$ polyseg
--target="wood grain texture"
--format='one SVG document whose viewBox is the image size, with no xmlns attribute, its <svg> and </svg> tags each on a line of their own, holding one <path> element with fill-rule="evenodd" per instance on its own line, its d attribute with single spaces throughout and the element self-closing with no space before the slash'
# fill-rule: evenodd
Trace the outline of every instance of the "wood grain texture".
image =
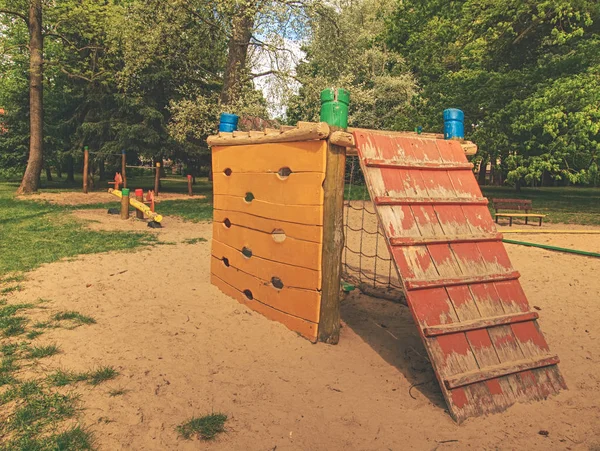
<svg viewBox="0 0 600 451">
<path fill-rule="evenodd" d="M 323 223 L 323 206 L 315 205 L 287 205 L 267 202 L 259 199 L 255 199 L 250 202 L 245 201 L 244 197 L 221 195 L 214 195 L 213 203 L 214 209 L 218 210 L 229 211 L 244 213 L 263 218 L 272 219 L 300 224 L 321 226 Z"/>
<path fill-rule="evenodd" d="M 266 305 L 285 313 L 316 323 L 319 321 L 319 313 L 321 294 L 317 291 L 295 288 L 284 286 L 280 289 L 276 288 L 268 281 L 263 280 L 242 271 L 232 266 L 225 266 L 222 260 L 211 256 L 211 273 L 223 280 L 241 292 L 249 289 L 252 294 L 252 298 Z"/>
<path fill-rule="evenodd" d="M 496 228 L 459 142 L 358 132 L 355 138 L 370 195 L 373 199 L 380 196 L 386 205 L 376 203 L 376 210 L 386 237 L 395 244 L 389 247 L 405 290 L 409 307 L 415 319 L 451 414 L 460 423 L 466 418 L 502 411 L 516 402 L 543 399 L 566 386 L 554 360 L 544 360 L 550 355 L 548 346 L 536 322 L 537 313 L 532 313 Z M 368 166 L 364 160 L 394 162 Z M 521 364 L 544 361 L 543 366 Z M 428 168 L 431 164 L 439 165 L 439 169 Z"/>
<path fill-rule="evenodd" d="M 538 319 L 539 315 L 535 312 L 528 312 L 526 313 L 517 313 L 501 315 L 485 318 L 479 318 L 472 320 L 463 321 L 456 323 L 443 324 L 436 326 L 425 327 L 423 330 L 425 337 L 430 337 L 454 333 L 471 331 L 479 329 L 483 329 L 495 326 L 507 325 L 527 321 Z"/>
<path fill-rule="evenodd" d="M 244 197 L 248 193 L 252 193 L 256 200 L 277 204 L 288 205 L 323 205 L 323 190 L 322 185 L 325 174 L 317 172 L 309 172 L 293 173 L 286 177 L 282 177 L 276 173 L 240 173 L 232 172 L 229 176 L 222 172 L 216 172 L 213 176 L 213 194 L 218 195 L 226 195 Z"/>
<path fill-rule="evenodd" d="M 327 145 L 327 141 L 304 141 L 306 142 L 272 143 L 260 145 L 226 146 L 213 147 L 212 152 L 213 173 L 222 172 L 229 168 L 233 173 L 242 173 L 246 172 L 257 173 L 263 173 L 267 172 L 276 173 L 282 168 L 289 167 L 294 173 L 305 172 L 324 172 Z"/>
<path fill-rule="evenodd" d="M 271 233 L 276 230 L 283 231 L 286 236 L 300 240 L 318 243 L 322 243 L 322 226 L 301 224 L 283 221 L 273 218 L 265 218 L 235 211 L 219 210 L 213 210 L 213 222 L 217 222 L 222 224 L 227 220 L 233 224 L 260 231 L 267 233 Z"/>
<path fill-rule="evenodd" d="M 229 264 L 245 272 L 265 281 L 270 281 L 272 277 L 278 277 L 286 286 L 311 290 L 320 290 L 321 286 L 321 271 L 312 269 L 304 268 L 262 258 L 256 255 L 249 259 L 243 256 L 241 249 L 237 249 L 213 239 L 212 242 L 212 255 L 221 260 L 227 259 Z"/>
<path fill-rule="evenodd" d="M 322 286 L 321 319 L 319 326 L 319 340 L 331 344 L 335 344 L 339 342 L 340 322 L 340 280 L 342 252 L 344 247 L 343 212 L 345 173 L 345 147 L 333 145 L 329 142 L 327 152 L 327 162 L 324 189 L 323 245 L 322 250 Z"/>
<path fill-rule="evenodd" d="M 241 292 L 214 274 L 211 274 L 211 283 L 221 290 L 225 294 L 237 300 L 241 303 L 247 306 L 253 310 L 261 314 L 267 318 L 282 324 L 291 330 L 296 332 L 300 335 L 313 342 L 317 342 L 317 324 L 285 313 L 264 304 L 256 300 L 250 300 Z"/>
<path fill-rule="evenodd" d="M 472 372 L 454 375 L 450 378 L 443 379 L 447 389 L 453 389 L 499 377 L 539 368 L 558 364 L 560 361 L 557 356 L 549 356 L 533 359 L 529 359 L 517 361 L 506 364 L 501 364 L 482 368 Z"/>
<path fill-rule="evenodd" d="M 213 223 L 213 239 L 225 244 L 236 249 L 240 249 L 247 248 L 251 250 L 253 255 L 250 259 L 256 256 L 260 257 L 264 259 L 319 271 L 321 270 L 321 258 L 322 246 L 318 243 L 303 241 L 288 237 L 282 242 L 275 241 L 272 234 L 250 229 L 236 225 L 232 225 L 229 229 L 220 223 Z"/>
<path fill-rule="evenodd" d="M 282 127 L 281 132 L 265 134 L 264 132 L 247 132 L 237 131 L 230 134 L 221 133 L 218 135 L 209 136 L 207 142 L 209 146 L 235 146 L 251 144 L 258 144 L 279 143 L 299 141 L 322 140 L 326 139 L 330 133 L 329 125 L 321 121 L 317 123 L 308 123 L 304 126 L 300 127 Z"/>
</svg>

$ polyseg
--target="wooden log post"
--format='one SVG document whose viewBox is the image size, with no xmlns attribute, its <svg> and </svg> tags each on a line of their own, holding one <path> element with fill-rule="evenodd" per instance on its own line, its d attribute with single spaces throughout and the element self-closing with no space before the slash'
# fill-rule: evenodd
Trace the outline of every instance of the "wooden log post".
<svg viewBox="0 0 600 451">
<path fill-rule="evenodd" d="M 123 188 L 121 192 L 122 193 L 121 202 L 121 206 L 120 217 L 125 220 L 129 219 L 129 198 L 130 190 L 126 188 Z"/>
<path fill-rule="evenodd" d="M 143 203 L 143 189 L 136 189 L 135 192 L 135 197 L 137 201 Z M 139 219 L 144 219 L 144 214 L 141 210 L 137 209 L 136 210 L 136 218 Z"/>
<path fill-rule="evenodd" d="M 161 163 L 157 162 L 156 165 L 155 172 L 154 191 L 154 196 L 158 196 L 159 194 L 160 177 L 160 173 Z"/>
<path fill-rule="evenodd" d="M 187 175 L 188 187 L 188 194 L 189 196 L 193 196 L 192 178 L 192 176 L 191 175 Z"/>
<path fill-rule="evenodd" d="M 331 344 L 337 344 L 339 340 L 340 328 L 340 308 L 341 292 L 340 283 L 342 252 L 344 245 L 343 218 L 344 183 L 346 152 L 346 147 L 336 145 L 328 141 L 325 179 L 323 185 L 324 192 L 323 221 L 322 278 L 322 292 L 318 336 L 319 341 Z M 326 89 L 321 94 L 321 121 L 328 123 L 332 131 L 343 130 L 347 128 L 349 93 L 342 89 Z"/>
<path fill-rule="evenodd" d="M 123 188 L 127 188 L 126 166 L 126 151 L 122 149 L 122 154 L 121 163 L 122 169 L 121 173 L 123 182 Z"/>
<path fill-rule="evenodd" d="M 84 146 L 84 155 L 83 176 L 83 193 L 87 194 L 88 192 L 88 183 L 89 161 L 89 151 L 88 146 Z"/>
</svg>

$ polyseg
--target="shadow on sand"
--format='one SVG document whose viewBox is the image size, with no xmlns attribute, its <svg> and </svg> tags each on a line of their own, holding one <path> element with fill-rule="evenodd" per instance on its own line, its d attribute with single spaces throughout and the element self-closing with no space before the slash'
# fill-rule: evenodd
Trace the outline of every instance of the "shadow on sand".
<svg viewBox="0 0 600 451">
<path fill-rule="evenodd" d="M 341 318 L 345 323 L 387 362 L 397 368 L 413 386 L 411 396 L 415 396 L 417 391 L 423 394 L 431 403 L 440 408 L 446 410 L 446 404 L 432 368 L 408 307 L 397 303 L 364 295 L 359 290 L 355 290 L 345 296 L 341 306 Z"/>
</svg>

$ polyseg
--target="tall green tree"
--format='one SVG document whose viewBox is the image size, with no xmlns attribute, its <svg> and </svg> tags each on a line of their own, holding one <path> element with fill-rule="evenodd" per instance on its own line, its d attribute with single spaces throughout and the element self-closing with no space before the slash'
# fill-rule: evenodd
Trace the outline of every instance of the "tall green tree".
<svg viewBox="0 0 600 451">
<path fill-rule="evenodd" d="M 288 106 L 288 121 L 293 122 L 300 120 L 318 120 L 320 108 L 320 92 L 325 88 L 333 86 L 348 89 L 351 94 L 349 121 L 353 126 L 362 127 L 396 129 L 402 125 L 401 118 L 408 113 L 410 102 L 417 89 L 413 75 L 407 70 L 402 55 L 390 49 L 384 40 L 385 26 L 384 17 L 392 11 L 393 2 L 385 0 L 361 0 L 357 1 L 341 1 L 330 5 L 326 12 L 312 17 L 310 37 L 302 49 L 307 54 L 297 69 L 297 80 L 302 84 L 298 94 L 291 97 Z"/>
<path fill-rule="evenodd" d="M 600 7 L 598 2 L 589 0 L 528 1 L 468 0 L 448 2 L 437 0 L 419 1 L 407 0 L 398 3 L 393 14 L 387 18 L 387 44 L 404 55 L 421 88 L 420 94 L 414 98 L 411 116 L 413 122 L 434 131 L 441 131 L 441 110 L 457 106 L 465 111 L 467 136 L 477 142 L 480 149 L 478 158 L 498 166 L 496 181 L 501 183 L 506 179 L 518 188 L 524 183 L 588 183 L 590 171 L 598 165 L 598 78 L 600 74 Z"/>
</svg>

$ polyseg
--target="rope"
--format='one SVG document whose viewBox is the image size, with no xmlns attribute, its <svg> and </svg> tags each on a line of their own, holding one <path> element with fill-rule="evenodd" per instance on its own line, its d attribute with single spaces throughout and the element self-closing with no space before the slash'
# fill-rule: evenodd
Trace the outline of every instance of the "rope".
<svg viewBox="0 0 600 451">
<path fill-rule="evenodd" d="M 394 268 L 394 263 L 388 252 L 385 236 L 382 231 L 374 206 L 370 198 L 362 171 L 357 156 L 349 156 L 347 160 L 345 179 L 344 228 L 345 238 L 342 266 L 344 279 L 358 285 L 365 284 L 370 287 L 380 289 L 403 290 Z M 358 199 L 353 199 L 354 195 Z"/>
</svg>

